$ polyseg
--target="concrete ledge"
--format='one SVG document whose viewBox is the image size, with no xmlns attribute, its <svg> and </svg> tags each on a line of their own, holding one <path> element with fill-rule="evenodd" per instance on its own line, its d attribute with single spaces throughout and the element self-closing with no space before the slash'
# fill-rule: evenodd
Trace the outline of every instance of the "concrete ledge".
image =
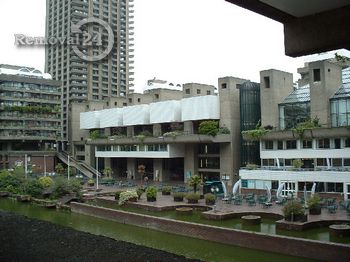
<svg viewBox="0 0 350 262">
<path fill-rule="evenodd" d="M 287 237 L 277 236 L 265 234 L 218 227 L 174 220 L 170 219 L 156 217 L 99 207 L 89 205 L 80 203 L 71 203 L 71 208 L 72 212 L 78 213 L 115 221 L 121 223 L 139 226 L 165 232 L 207 240 L 225 244 L 279 253 L 288 255 L 304 257 L 326 261 L 349 261 L 350 245 L 331 243 Z"/>
</svg>

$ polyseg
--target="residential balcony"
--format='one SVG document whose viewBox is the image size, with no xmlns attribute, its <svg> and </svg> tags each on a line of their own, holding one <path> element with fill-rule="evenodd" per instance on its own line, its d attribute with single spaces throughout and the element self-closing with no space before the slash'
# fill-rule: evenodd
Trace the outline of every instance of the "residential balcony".
<svg viewBox="0 0 350 262">
<path fill-rule="evenodd" d="M 92 139 L 88 139 L 87 142 L 88 145 L 119 145 L 124 144 L 128 145 L 133 144 L 161 144 L 159 143 L 168 144 L 193 143 L 231 143 L 231 134 L 221 134 L 214 137 L 213 136 L 196 134 L 182 134 L 184 135 L 179 135 L 172 137 L 165 137 L 161 136 L 157 137 L 140 137 L 136 136 L 132 137 L 119 137 L 113 136 L 108 138 L 91 140 Z"/>
</svg>

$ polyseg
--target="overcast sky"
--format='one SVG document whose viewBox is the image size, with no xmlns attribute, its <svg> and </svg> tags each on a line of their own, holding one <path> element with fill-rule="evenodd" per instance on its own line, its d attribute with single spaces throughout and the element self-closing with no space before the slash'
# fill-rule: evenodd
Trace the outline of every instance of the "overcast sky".
<svg viewBox="0 0 350 262">
<path fill-rule="evenodd" d="M 291 58 L 284 55 L 283 32 L 283 26 L 279 23 L 221 0 L 134 0 L 135 10 L 135 90 L 142 91 L 146 81 L 155 77 L 177 83 L 193 82 L 217 85 L 217 77 L 234 76 L 259 82 L 259 71 L 274 68 L 294 73 L 294 79 L 297 79 L 296 69 L 304 64 L 304 58 Z M 43 70 L 45 55 L 44 48 L 19 48 L 14 45 L 14 34 L 24 34 L 32 36 L 45 36 L 45 0 L 0 0 L 0 23 L 1 27 L 0 56 L 0 63 L 30 66 Z"/>
</svg>

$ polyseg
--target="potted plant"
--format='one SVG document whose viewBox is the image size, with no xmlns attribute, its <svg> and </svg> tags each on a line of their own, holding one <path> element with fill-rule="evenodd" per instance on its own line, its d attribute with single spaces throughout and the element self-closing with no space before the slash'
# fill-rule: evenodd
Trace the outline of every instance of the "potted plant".
<svg viewBox="0 0 350 262">
<path fill-rule="evenodd" d="M 208 193 L 204 195 L 205 201 L 207 206 L 208 205 L 214 205 L 215 203 L 215 195 L 211 193 Z"/>
<path fill-rule="evenodd" d="M 195 194 L 197 191 L 198 186 L 202 184 L 202 180 L 200 176 L 198 175 L 193 175 L 195 176 L 191 176 L 189 180 L 189 185 L 193 187 L 193 190 Z"/>
<path fill-rule="evenodd" d="M 173 193 L 174 201 L 177 202 L 182 202 L 185 195 L 185 193 L 181 192 L 175 192 Z"/>
<path fill-rule="evenodd" d="M 171 186 L 166 186 L 162 187 L 162 195 L 170 195 L 172 188 Z"/>
<path fill-rule="evenodd" d="M 307 220 L 307 216 L 305 215 L 305 211 L 301 203 L 295 200 L 291 200 L 283 207 L 282 211 L 284 215 L 286 221 L 297 222 L 306 222 Z"/>
<path fill-rule="evenodd" d="M 116 191 L 114 197 L 115 195 L 115 200 L 119 200 L 120 196 L 121 193 L 125 191 Z"/>
<path fill-rule="evenodd" d="M 192 194 L 188 194 L 187 193 L 186 198 L 189 204 L 194 204 L 198 203 L 199 198 L 200 200 L 200 195 L 196 193 L 190 193 Z"/>
<path fill-rule="evenodd" d="M 118 204 L 121 205 L 122 205 L 129 201 L 132 202 L 136 202 L 138 197 L 138 196 L 135 190 L 130 190 L 132 191 L 126 190 L 128 191 L 121 192 L 119 196 L 119 199 Z"/>
<path fill-rule="evenodd" d="M 95 182 L 93 179 L 89 179 L 87 183 L 89 186 L 94 186 Z"/>
<path fill-rule="evenodd" d="M 141 199 L 142 194 L 146 191 L 145 190 L 143 187 L 139 187 L 138 189 L 137 187 L 136 193 L 137 191 L 138 199 Z"/>
<path fill-rule="evenodd" d="M 148 202 L 152 202 L 156 201 L 157 194 L 157 190 L 156 188 L 151 186 L 152 187 L 148 187 L 146 191 L 146 195 L 147 199 Z"/>
<path fill-rule="evenodd" d="M 307 202 L 307 203 L 309 210 L 309 214 L 312 215 L 320 215 L 321 213 L 320 197 L 316 194 L 315 194 L 309 198 Z"/>
</svg>

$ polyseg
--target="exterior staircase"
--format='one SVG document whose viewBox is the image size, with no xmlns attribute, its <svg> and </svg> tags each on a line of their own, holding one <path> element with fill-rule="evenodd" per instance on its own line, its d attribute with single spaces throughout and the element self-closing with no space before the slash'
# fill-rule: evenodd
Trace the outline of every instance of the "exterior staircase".
<svg viewBox="0 0 350 262">
<path fill-rule="evenodd" d="M 96 177 L 96 173 L 98 173 L 99 177 L 101 177 L 101 173 L 99 172 L 97 172 L 97 170 L 83 162 L 84 161 L 79 161 L 74 158 L 71 156 L 69 156 L 69 163 L 70 167 L 73 167 L 80 171 L 82 174 L 90 178 Z M 60 151 L 62 152 L 56 152 L 56 156 L 64 163 L 68 165 L 68 155 L 66 152 Z"/>
</svg>

